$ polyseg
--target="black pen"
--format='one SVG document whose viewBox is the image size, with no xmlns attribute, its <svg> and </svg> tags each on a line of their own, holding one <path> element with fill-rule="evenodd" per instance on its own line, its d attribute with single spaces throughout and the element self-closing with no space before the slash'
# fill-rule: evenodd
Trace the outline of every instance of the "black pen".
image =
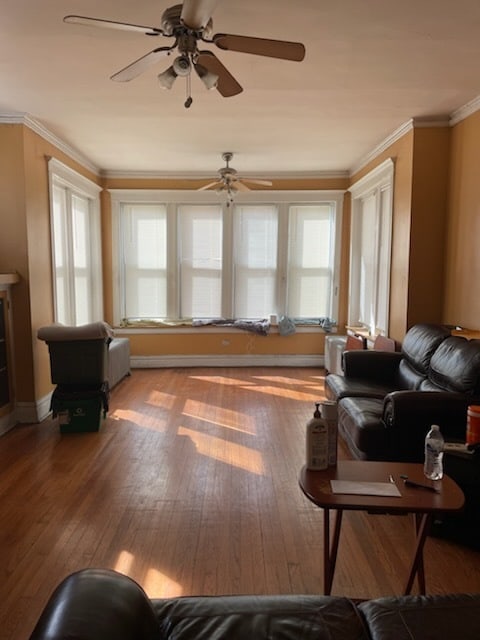
<svg viewBox="0 0 480 640">
<path fill-rule="evenodd" d="M 431 491 L 435 492 L 439 492 L 439 489 L 433 486 L 421 483 L 408 479 L 404 479 L 404 483 L 406 486 L 410 486 L 416 488 L 422 488 Z"/>
</svg>

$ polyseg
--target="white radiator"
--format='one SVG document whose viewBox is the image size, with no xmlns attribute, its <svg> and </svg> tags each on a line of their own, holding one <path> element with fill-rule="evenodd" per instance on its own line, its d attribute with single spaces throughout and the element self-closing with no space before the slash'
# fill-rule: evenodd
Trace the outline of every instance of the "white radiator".
<svg viewBox="0 0 480 640">
<path fill-rule="evenodd" d="M 343 375 L 342 362 L 342 355 L 346 345 L 347 336 L 335 335 L 327 335 L 325 338 L 325 367 L 328 373 L 334 373 Z"/>
</svg>

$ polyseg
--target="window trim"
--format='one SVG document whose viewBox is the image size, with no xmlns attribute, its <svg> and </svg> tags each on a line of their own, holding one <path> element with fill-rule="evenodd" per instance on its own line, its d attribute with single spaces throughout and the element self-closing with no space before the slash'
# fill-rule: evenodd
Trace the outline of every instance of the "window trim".
<svg viewBox="0 0 480 640">
<path fill-rule="evenodd" d="M 296 205 L 327 203 L 335 204 L 335 215 L 333 239 L 334 249 L 331 314 L 333 323 L 338 319 L 341 252 L 341 239 L 345 190 L 293 190 L 287 191 L 271 190 L 244 192 L 236 194 L 234 204 L 273 204 L 278 206 L 279 223 L 278 264 L 279 278 L 285 281 L 287 263 L 284 248 L 288 247 L 288 207 Z M 213 191 L 144 189 L 107 189 L 111 199 L 112 225 L 112 262 L 113 304 L 113 324 L 118 328 L 121 324 L 122 270 L 125 266 L 120 264 L 121 248 L 121 204 L 164 204 L 173 216 L 175 207 L 180 204 L 219 204 L 219 196 Z M 230 256 L 233 244 L 233 222 L 232 209 L 221 199 L 225 229 L 223 250 Z M 222 299 L 225 306 L 232 275 L 229 261 L 223 282 Z M 279 306 L 285 303 L 279 296 Z M 172 272 L 172 278 L 178 274 Z M 172 271 L 177 268 L 172 266 Z"/>
</svg>

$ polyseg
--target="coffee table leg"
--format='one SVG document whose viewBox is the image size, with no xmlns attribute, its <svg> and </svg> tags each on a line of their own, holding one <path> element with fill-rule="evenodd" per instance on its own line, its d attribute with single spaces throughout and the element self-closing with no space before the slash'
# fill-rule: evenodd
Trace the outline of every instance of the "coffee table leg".
<svg viewBox="0 0 480 640">
<path fill-rule="evenodd" d="M 416 547 L 409 575 L 404 593 L 406 595 L 410 594 L 416 574 L 418 575 L 419 589 L 422 596 L 426 591 L 423 558 L 423 549 L 429 528 L 431 517 L 429 514 L 415 514 L 415 520 L 417 533 L 416 540 Z"/>
<path fill-rule="evenodd" d="M 334 577 L 340 534 L 343 512 L 343 510 L 336 510 L 334 530 L 332 543 L 330 546 L 330 509 L 326 508 L 324 510 L 324 594 L 330 596 Z"/>
</svg>

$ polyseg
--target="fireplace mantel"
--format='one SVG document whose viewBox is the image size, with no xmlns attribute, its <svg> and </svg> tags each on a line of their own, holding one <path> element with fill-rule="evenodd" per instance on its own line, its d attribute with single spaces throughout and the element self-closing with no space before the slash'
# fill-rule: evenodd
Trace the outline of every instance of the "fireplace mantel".
<svg viewBox="0 0 480 640">
<path fill-rule="evenodd" d="M 17 272 L 0 272 L 0 285 L 11 285 L 19 282 L 20 278 Z"/>
</svg>

